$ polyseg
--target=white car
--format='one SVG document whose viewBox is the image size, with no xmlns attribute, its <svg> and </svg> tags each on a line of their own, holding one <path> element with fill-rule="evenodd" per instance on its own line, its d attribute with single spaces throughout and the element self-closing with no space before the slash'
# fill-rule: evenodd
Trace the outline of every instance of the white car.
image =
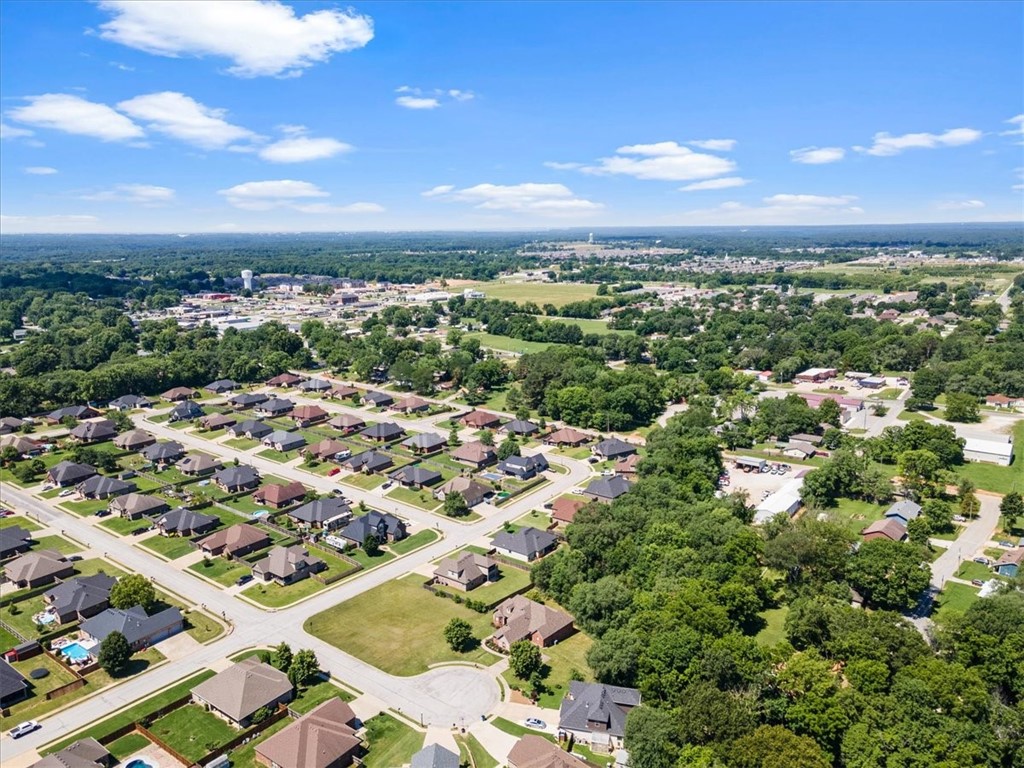
<svg viewBox="0 0 1024 768">
<path fill-rule="evenodd" d="M 10 734 L 13 739 L 17 739 L 29 734 L 40 728 L 42 726 L 36 721 L 30 720 L 19 724 L 10 731 Z"/>
<path fill-rule="evenodd" d="M 59 493 L 59 497 L 67 497 L 71 495 L 75 492 L 74 489 L 69 488 L 63 490 Z"/>
<path fill-rule="evenodd" d="M 572 488 L 571 493 L 574 495 L 583 495 L 584 493 L 584 489 L 576 487 L 578 488 Z"/>
</svg>

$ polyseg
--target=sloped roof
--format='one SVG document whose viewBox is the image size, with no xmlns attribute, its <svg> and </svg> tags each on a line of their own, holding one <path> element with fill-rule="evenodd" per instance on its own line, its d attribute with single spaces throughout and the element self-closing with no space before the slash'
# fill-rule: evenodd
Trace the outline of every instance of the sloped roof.
<svg viewBox="0 0 1024 768">
<path fill-rule="evenodd" d="M 221 468 L 223 464 L 221 460 L 207 454 L 198 452 L 187 455 L 176 463 L 178 468 L 185 472 L 191 472 L 200 473 L 212 471 L 216 469 Z"/>
<path fill-rule="evenodd" d="M 125 512 L 132 515 L 160 511 L 169 508 L 167 502 L 158 497 L 132 492 L 111 500 L 108 506 L 112 511 Z"/>
<path fill-rule="evenodd" d="M 630 482 L 617 474 L 610 477 L 603 477 L 592 480 L 585 489 L 585 492 L 603 499 L 614 499 L 628 492 L 632 486 Z"/>
<path fill-rule="evenodd" d="M 267 706 L 291 692 L 293 687 L 286 674 L 267 664 L 261 662 L 254 656 L 236 663 L 227 669 L 201 683 L 191 690 L 193 694 L 237 722 L 244 720 L 262 707 Z"/>
<path fill-rule="evenodd" d="M 151 434 L 141 429 L 135 429 L 130 431 L 123 433 L 115 438 L 113 442 L 118 447 L 127 450 L 138 450 L 156 442 L 156 438 Z"/>
<path fill-rule="evenodd" d="M 356 719 L 351 707 L 339 698 L 331 698 L 280 731 L 256 746 L 256 752 L 270 763 L 281 768 L 326 768 L 339 758 L 358 747 L 361 743 L 352 727 Z"/>
<path fill-rule="evenodd" d="M 453 478 L 441 486 L 438 490 L 446 494 L 451 493 L 459 493 L 472 506 L 494 492 L 493 489 L 476 481 L 471 478 L 459 475 Z"/>
<path fill-rule="evenodd" d="M 49 470 L 48 475 L 56 483 L 62 485 L 66 485 L 79 482 L 96 474 L 95 468 L 86 464 L 79 464 L 66 460 L 58 463 Z"/>
<path fill-rule="evenodd" d="M 525 734 L 515 744 L 507 757 L 507 761 L 510 768 L 587 768 L 588 764 L 580 760 L 542 736 L 531 734 Z"/>
<path fill-rule="evenodd" d="M 137 490 L 136 484 L 115 478 L 98 475 L 94 475 L 76 485 L 76 490 L 83 495 L 101 497 L 115 496 Z"/>
<path fill-rule="evenodd" d="M 198 542 L 200 546 L 210 549 L 224 547 L 231 551 L 256 545 L 262 545 L 270 542 L 270 538 L 266 532 L 246 523 L 240 523 L 214 533 Z"/>
<path fill-rule="evenodd" d="M 389 422 L 383 422 L 371 425 L 360 432 L 361 435 L 372 439 L 379 439 L 388 440 L 393 439 L 405 434 L 405 430 L 395 423 Z"/>
<path fill-rule="evenodd" d="M 548 443 L 560 443 L 575 444 L 584 443 L 590 440 L 591 436 L 570 427 L 564 427 L 553 432 L 543 439 Z"/>
<path fill-rule="evenodd" d="M 141 606 L 136 605 L 126 610 L 110 608 L 81 623 L 80 628 L 82 632 L 102 642 L 108 635 L 115 631 L 123 634 L 130 645 L 134 645 L 170 628 L 182 626 L 182 618 L 179 608 L 175 606 L 170 607 L 149 616 Z"/>
<path fill-rule="evenodd" d="M 531 558 L 547 550 L 557 543 L 557 537 L 549 532 L 527 526 L 513 532 L 501 531 L 493 537 L 492 542 L 495 547 L 508 550 Z"/>
<path fill-rule="evenodd" d="M 294 419 L 309 420 L 326 417 L 329 413 L 318 405 L 299 405 L 294 408 L 291 415 Z"/>
<path fill-rule="evenodd" d="M 861 532 L 862 536 L 877 534 L 883 535 L 893 541 L 901 541 L 907 534 L 907 528 L 896 518 L 882 518 L 865 527 Z"/>
<path fill-rule="evenodd" d="M 297 544 L 288 547 L 276 546 L 269 550 L 266 556 L 253 564 L 253 569 L 284 580 L 303 568 L 313 569 L 317 564 L 324 562 L 319 558 L 309 555 L 308 550 Z"/>
<path fill-rule="evenodd" d="M 251 466 L 245 465 L 233 466 L 222 469 L 213 476 L 214 481 L 219 484 L 229 488 L 247 487 L 259 482 L 260 478 L 259 472 Z"/>
<path fill-rule="evenodd" d="M 116 436 L 117 432 L 114 422 L 104 419 L 102 420 L 81 422 L 69 431 L 70 436 L 81 440 L 90 441 L 94 441 L 108 439 Z"/>
<path fill-rule="evenodd" d="M 254 498 L 262 499 L 271 504 L 281 504 L 303 498 L 307 491 L 306 487 L 299 481 L 294 481 L 285 485 L 271 483 L 259 489 L 253 494 Z"/>
<path fill-rule="evenodd" d="M 55 550 L 40 550 L 27 553 L 7 563 L 4 567 L 4 571 L 8 579 L 15 582 L 31 581 L 48 576 L 70 572 L 73 566 L 61 553 Z"/>
<path fill-rule="evenodd" d="M 437 744 L 432 744 L 425 747 L 411 757 L 411 768 L 460 768 L 460 756 Z"/>
<path fill-rule="evenodd" d="M 640 693 L 635 689 L 624 688 L 613 686 L 570 681 L 569 695 L 561 702 L 559 728 L 580 731 L 588 731 L 593 729 L 593 724 L 600 724 L 610 734 L 620 738 L 624 736 L 626 716 L 629 709 L 640 704 Z"/>
<path fill-rule="evenodd" d="M 352 514 L 350 506 L 340 498 L 329 497 L 314 500 L 289 512 L 288 515 L 294 519 L 306 523 L 319 525 L 338 517 Z"/>
<path fill-rule="evenodd" d="M 361 417 L 348 414 L 340 414 L 335 416 L 328 421 L 328 425 L 338 429 L 351 429 L 360 428 L 365 425 L 365 420 Z"/>
<path fill-rule="evenodd" d="M 505 618 L 507 623 L 495 632 L 495 636 L 503 637 L 509 645 L 519 640 L 528 638 L 535 632 L 546 638 L 554 635 L 572 624 L 573 618 L 568 614 L 533 601 L 521 595 L 515 595 L 502 602 L 495 611 L 496 614 Z"/>
<path fill-rule="evenodd" d="M 165 461 L 174 460 L 183 456 L 185 452 L 182 444 L 175 441 L 170 441 L 166 442 L 158 442 L 144 448 L 140 453 L 146 458 L 151 461 Z"/>
<path fill-rule="evenodd" d="M 27 689 L 29 685 L 25 677 L 4 659 L 0 656 L 0 698 L 6 698 L 21 693 Z"/>
<path fill-rule="evenodd" d="M 496 458 L 496 453 L 493 447 L 484 445 L 481 441 L 473 441 L 457 447 L 451 453 L 452 458 L 458 460 L 467 461 L 479 464 L 486 463 Z"/>
<path fill-rule="evenodd" d="M 441 473 L 437 471 L 424 468 L 425 467 L 407 465 L 390 474 L 391 477 L 405 483 L 416 485 L 428 485 L 437 482 L 442 479 Z"/>
<path fill-rule="evenodd" d="M 75 578 L 61 583 L 44 593 L 49 603 L 60 616 L 72 612 L 77 613 L 91 609 L 106 602 L 116 579 L 103 573 L 98 573 L 91 576 Z"/>
<path fill-rule="evenodd" d="M 487 574 L 490 568 L 495 565 L 494 561 L 486 556 L 471 552 L 464 552 L 457 556 L 447 557 L 441 561 L 434 571 L 435 575 L 454 579 L 460 583 L 465 584 Z"/>
<path fill-rule="evenodd" d="M 446 439 L 435 433 L 429 432 L 423 432 L 412 436 L 402 441 L 401 445 L 405 447 L 426 450 L 432 450 L 440 447 L 446 444 Z"/>
<path fill-rule="evenodd" d="M 165 531 L 177 532 L 188 534 L 219 522 L 219 517 L 191 510 L 184 507 L 180 507 L 169 511 L 163 515 L 157 520 L 157 524 Z"/>
<path fill-rule="evenodd" d="M 343 464 L 356 471 L 362 470 L 375 471 L 389 467 L 394 463 L 391 457 L 371 449 L 354 455 L 344 461 Z"/>
</svg>

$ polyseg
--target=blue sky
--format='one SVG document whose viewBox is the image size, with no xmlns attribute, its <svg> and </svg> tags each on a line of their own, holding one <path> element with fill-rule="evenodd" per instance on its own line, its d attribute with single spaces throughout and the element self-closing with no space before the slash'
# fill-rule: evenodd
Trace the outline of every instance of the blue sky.
<svg viewBox="0 0 1024 768">
<path fill-rule="evenodd" d="M 617 225 L 819 224 L 1021 220 L 1024 212 L 1024 3 L 823 3 L 330 3 L 109 1 L 88 3 L 6 0 L 0 7 L 0 117 L 3 123 L 0 198 L 3 232 L 342 231 L 396 229 L 493 229 Z"/>
</svg>

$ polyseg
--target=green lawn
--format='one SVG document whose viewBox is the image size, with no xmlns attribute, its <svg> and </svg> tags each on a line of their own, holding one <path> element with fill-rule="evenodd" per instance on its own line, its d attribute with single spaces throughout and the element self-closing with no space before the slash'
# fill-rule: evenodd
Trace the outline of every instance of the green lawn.
<svg viewBox="0 0 1024 768">
<path fill-rule="evenodd" d="M 441 588 L 441 591 L 466 597 L 483 602 L 488 605 L 494 605 L 531 584 L 529 571 L 501 563 L 499 567 L 501 576 L 498 580 L 476 588 L 468 593 L 463 593 L 453 589 Z"/>
<path fill-rule="evenodd" d="M 222 505 L 241 514 L 248 520 L 250 515 L 257 512 L 267 510 L 266 506 L 258 503 L 253 499 L 251 494 L 221 502 Z"/>
<path fill-rule="evenodd" d="M 197 705 L 189 704 L 173 711 L 152 723 L 150 729 L 154 734 L 186 758 L 196 761 L 214 749 L 235 737 L 238 732 L 233 726 Z"/>
<path fill-rule="evenodd" d="M 767 609 L 759 614 L 766 621 L 766 625 L 761 629 L 755 637 L 755 639 L 759 644 L 767 646 L 772 646 L 785 640 L 784 622 L 789 611 L 789 606 L 783 606 L 779 608 Z"/>
<path fill-rule="evenodd" d="M 400 541 L 387 545 L 389 550 L 397 555 L 404 555 L 414 550 L 427 545 L 437 540 L 438 535 L 433 529 L 424 529 Z"/>
<path fill-rule="evenodd" d="M 233 448 L 237 450 L 246 451 L 261 445 L 259 441 L 241 437 L 239 438 L 234 438 L 223 441 L 223 445 Z"/>
<path fill-rule="evenodd" d="M 96 511 L 106 509 L 109 504 L 108 500 L 83 500 L 81 501 L 71 501 L 59 503 L 59 506 L 79 516 L 89 516 L 94 515 Z"/>
<path fill-rule="evenodd" d="M 422 748 L 425 736 L 387 713 L 381 713 L 365 722 L 368 751 L 363 760 L 364 768 L 392 768 L 410 763 L 412 756 Z"/>
<path fill-rule="evenodd" d="M 0 627 L 0 654 L 1 654 L 11 649 L 22 642 L 21 639 L 2 627 Z M 9 619 L 5 613 L 4 619 L 9 622 Z"/>
<path fill-rule="evenodd" d="M 285 606 L 329 587 L 313 578 L 307 578 L 299 582 L 286 586 L 281 586 L 275 583 L 258 583 L 244 590 L 243 594 L 250 599 L 262 605 L 272 608 Z M 326 577 L 332 577 L 338 574 L 350 575 L 358 572 L 355 567 L 343 560 L 318 549 L 310 549 L 310 554 L 327 562 L 328 568 L 320 574 Z"/>
<path fill-rule="evenodd" d="M 972 480 L 978 488 L 1004 494 L 1015 491 L 1024 493 L 1024 458 L 1021 454 L 1024 450 L 1024 421 L 1019 421 L 1014 430 L 1014 437 L 1015 455 L 1013 463 L 1007 467 L 977 462 L 969 462 L 956 469 L 956 473 Z"/>
<path fill-rule="evenodd" d="M 262 764 L 257 762 L 255 755 L 255 747 L 295 721 L 291 717 L 285 717 L 264 730 L 245 744 L 229 752 L 231 768 L 262 768 Z"/>
<path fill-rule="evenodd" d="M 243 561 L 230 561 L 222 557 L 211 557 L 198 562 L 188 567 L 188 570 L 206 577 L 225 587 L 233 586 L 239 577 L 252 572 L 249 564 Z"/>
<path fill-rule="evenodd" d="M 893 387 L 883 389 L 869 396 L 871 397 L 886 400 L 897 400 L 902 393 L 902 390 L 898 388 L 891 388 Z"/>
<path fill-rule="evenodd" d="M 32 548 L 36 550 L 51 549 L 55 549 L 65 555 L 77 553 L 82 551 L 82 547 L 64 537 L 57 535 L 51 535 L 35 538 L 36 545 Z"/>
<path fill-rule="evenodd" d="M 125 536 L 131 535 L 134 531 L 144 529 L 150 527 L 151 523 L 148 519 L 142 518 L 135 520 L 131 520 L 127 518 L 112 516 L 100 522 L 100 526 L 118 535 Z"/>
<path fill-rule="evenodd" d="M 42 526 L 37 523 L 33 520 L 25 516 L 19 515 L 12 516 L 0 519 L 0 530 L 7 528 L 16 526 L 20 527 L 24 530 L 31 532 L 41 530 Z"/>
<path fill-rule="evenodd" d="M 522 303 L 531 301 L 540 306 L 550 303 L 557 307 L 596 296 L 597 286 L 593 284 L 577 283 L 510 282 L 502 280 L 474 284 L 473 288 L 484 293 L 489 297 Z"/>
<path fill-rule="evenodd" d="M 489 665 L 498 659 L 481 647 L 459 653 L 452 651 L 444 641 L 443 630 L 450 619 L 457 617 L 465 619 L 472 625 L 475 639 L 481 640 L 490 634 L 490 617 L 486 614 L 479 614 L 450 600 L 435 596 L 420 586 L 421 577 L 414 577 L 388 582 L 308 619 L 304 625 L 306 630 L 337 647 L 391 674 L 407 676 L 425 672 L 432 664 L 448 661 L 471 661 Z M 367 632 L 365 627 L 373 627 L 373 632 Z"/>
<path fill-rule="evenodd" d="M 256 455 L 263 458 L 279 463 L 286 463 L 298 458 L 300 454 L 299 450 L 294 450 L 283 453 L 272 448 L 270 448 L 257 452 Z"/>
<path fill-rule="evenodd" d="M 349 474 L 339 479 L 341 483 L 365 490 L 371 490 L 383 484 L 387 478 L 383 475 L 375 474 L 354 473 L 356 474 Z"/>
<path fill-rule="evenodd" d="M 839 498 L 836 507 L 827 509 L 826 512 L 831 520 L 845 527 L 856 535 L 860 534 L 861 530 L 873 522 L 882 518 L 889 506 L 845 498 Z"/>
<path fill-rule="evenodd" d="M 555 743 L 555 737 L 548 733 L 532 729 L 518 723 L 499 717 L 495 717 L 491 722 L 494 727 L 506 733 L 518 738 L 524 735 L 537 735 Z"/>
<path fill-rule="evenodd" d="M 635 335 L 635 331 L 627 330 L 613 330 L 608 328 L 608 324 L 606 320 L 596 319 L 584 319 L 554 316 L 549 317 L 545 317 L 544 320 L 578 326 L 584 334 L 594 334 L 605 335 L 609 334 L 628 335 Z"/>
<path fill-rule="evenodd" d="M 354 699 L 352 695 L 337 686 L 329 680 L 322 680 L 303 687 L 289 706 L 301 714 L 305 714 L 329 699 L 339 698 L 346 702 L 350 702 Z"/>
<path fill-rule="evenodd" d="M 195 550 L 195 548 L 188 537 L 169 537 L 161 535 L 155 535 L 139 543 L 140 546 L 157 553 L 170 560 L 183 556 Z"/>
<path fill-rule="evenodd" d="M 434 498 L 429 488 L 422 491 L 404 487 L 398 486 L 388 492 L 385 496 L 429 512 L 434 511 L 442 505 L 442 502 Z"/>
<path fill-rule="evenodd" d="M 586 659 L 586 655 L 593 643 L 590 637 L 578 631 L 575 635 L 553 646 L 542 650 L 548 672 L 544 682 L 545 689 L 538 701 L 540 707 L 557 709 L 568 690 L 569 682 L 572 678 L 572 674 L 575 670 L 588 681 L 593 681 Z M 522 690 L 528 687 L 525 681 L 518 680 L 509 669 L 502 674 L 505 680 Z"/>
<path fill-rule="evenodd" d="M 112 742 L 106 746 L 109 752 L 119 761 L 124 760 L 152 744 L 146 737 L 136 732 L 132 732 Z"/>
<path fill-rule="evenodd" d="M 543 351 L 553 346 L 557 347 L 566 345 L 526 341 L 506 336 L 480 332 L 466 333 L 465 338 L 477 338 L 482 346 L 492 349 L 521 354 L 530 354 Z"/>
<path fill-rule="evenodd" d="M 345 552 L 346 556 L 352 559 L 362 565 L 364 569 L 369 569 L 385 563 L 395 558 L 394 554 L 386 549 L 381 549 L 375 556 L 371 557 L 361 548 L 350 549 Z"/>
<path fill-rule="evenodd" d="M 931 617 L 940 623 L 951 615 L 963 613 L 977 598 L 978 589 L 972 586 L 965 585 L 953 582 L 947 584 L 936 600 L 936 606 Z"/>
<path fill-rule="evenodd" d="M 511 524 L 516 531 L 520 528 L 530 527 L 541 530 L 547 530 L 551 523 L 551 518 L 549 515 L 536 510 L 533 510 L 516 519 Z"/>
<path fill-rule="evenodd" d="M 474 766 L 474 768 L 497 768 L 498 763 L 486 750 L 476 737 L 471 732 L 464 735 L 456 735 L 455 738 L 460 747 L 460 752 L 463 764 Z"/>
<path fill-rule="evenodd" d="M 993 572 L 989 567 L 982 564 L 971 561 L 963 562 L 955 575 L 959 578 L 967 580 L 979 579 L 986 580 L 993 578 Z"/>
</svg>

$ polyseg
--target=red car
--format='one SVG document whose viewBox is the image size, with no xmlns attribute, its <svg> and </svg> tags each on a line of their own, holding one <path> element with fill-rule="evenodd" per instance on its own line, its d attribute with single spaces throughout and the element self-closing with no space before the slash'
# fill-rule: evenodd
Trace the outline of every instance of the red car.
<svg viewBox="0 0 1024 768">
<path fill-rule="evenodd" d="M 335 467 L 331 469 L 330 469 L 328 473 L 326 474 L 329 476 L 333 476 L 339 473 L 340 471 L 340 467 Z"/>
</svg>

